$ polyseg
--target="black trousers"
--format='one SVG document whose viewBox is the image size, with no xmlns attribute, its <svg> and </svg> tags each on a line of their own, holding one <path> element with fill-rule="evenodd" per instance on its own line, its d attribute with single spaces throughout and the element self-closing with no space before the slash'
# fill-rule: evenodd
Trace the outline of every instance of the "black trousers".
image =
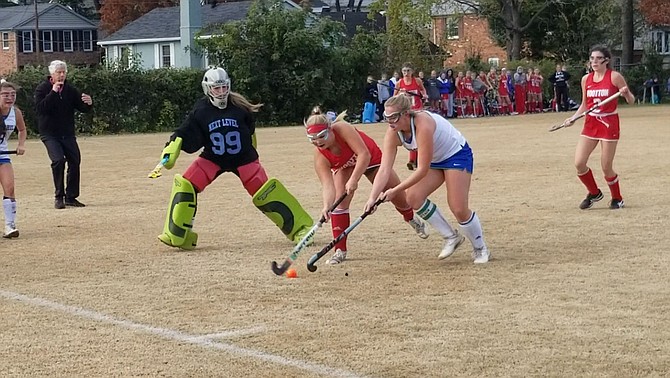
<svg viewBox="0 0 670 378">
<path fill-rule="evenodd" d="M 559 111 L 567 111 L 569 110 L 568 87 L 566 86 L 557 86 L 556 88 L 555 86 L 556 94 L 556 100 Z"/>
<path fill-rule="evenodd" d="M 80 193 L 80 170 L 81 156 L 79 147 L 75 136 L 58 137 L 54 136 L 42 136 L 41 139 L 46 147 L 51 162 L 51 166 L 55 191 L 55 198 L 64 198 L 67 200 L 72 200 L 78 197 Z M 66 185 L 64 184 L 66 162 L 67 168 Z"/>
</svg>

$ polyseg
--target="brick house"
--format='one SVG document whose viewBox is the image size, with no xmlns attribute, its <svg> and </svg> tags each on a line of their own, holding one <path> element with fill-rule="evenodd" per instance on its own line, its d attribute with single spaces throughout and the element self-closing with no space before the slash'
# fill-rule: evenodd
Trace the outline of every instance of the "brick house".
<svg viewBox="0 0 670 378">
<path fill-rule="evenodd" d="M 482 60 L 492 65 L 503 66 L 507 63 L 507 54 L 504 48 L 498 46 L 491 37 L 487 19 L 478 16 L 472 8 L 454 3 L 448 3 L 434 7 L 431 15 L 432 21 L 431 41 L 437 45 L 448 51 L 450 57 L 444 62 L 445 67 L 452 67 L 464 64 L 467 56 L 480 55 Z"/>
<path fill-rule="evenodd" d="M 77 66 L 95 65 L 100 62 L 100 49 L 97 45 L 97 27 L 96 23 L 59 4 L 37 4 L 37 18 L 34 5 L 24 6 L 14 6 L 0 8 L 0 37 L 3 45 L 0 51 L 0 76 L 22 69 L 25 65 L 44 65 L 53 60 L 58 59 L 64 60 L 69 64 Z M 36 17 L 39 30 L 39 39 L 36 39 Z"/>
</svg>

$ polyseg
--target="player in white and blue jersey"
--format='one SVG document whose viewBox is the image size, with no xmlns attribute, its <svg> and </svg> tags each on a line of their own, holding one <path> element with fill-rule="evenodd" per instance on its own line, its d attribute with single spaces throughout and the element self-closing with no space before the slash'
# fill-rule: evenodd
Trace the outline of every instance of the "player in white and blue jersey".
<svg viewBox="0 0 670 378">
<path fill-rule="evenodd" d="M 14 173 L 13 168 L 9 154 L 8 142 L 12 133 L 17 129 L 18 135 L 18 145 L 15 151 L 17 155 L 21 155 L 25 153 L 26 129 L 22 112 L 15 106 L 16 94 L 16 86 L 10 82 L 4 81 L 0 83 L 0 184 L 3 190 L 3 206 L 5 218 L 5 229 L 4 238 L 14 238 L 19 236 L 19 232 L 16 226 L 16 211 L 17 207 L 14 190 L 15 186 Z"/>
<path fill-rule="evenodd" d="M 450 256 L 465 238 L 450 226 L 435 204 L 428 199 L 429 195 L 446 184 L 448 204 L 451 211 L 459 223 L 461 231 L 473 245 L 473 259 L 476 264 L 489 262 L 490 253 L 484 241 L 482 228 L 478 216 L 468 206 L 469 191 L 473 169 L 473 157 L 472 152 L 465 138 L 449 121 L 439 115 L 427 112 L 411 110 L 411 99 L 403 95 L 393 97 L 386 101 L 384 116 L 389 126 L 384 138 L 382 153 L 382 161 L 366 206 L 367 211 L 378 199 L 391 200 L 404 190 L 409 204 L 416 210 L 418 215 L 428 222 L 442 234 L 445 239 L 445 245 L 438 258 L 442 259 Z M 416 170 L 398 185 L 383 192 L 390 176 L 399 145 L 409 150 L 418 152 L 418 165 Z"/>
</svg>

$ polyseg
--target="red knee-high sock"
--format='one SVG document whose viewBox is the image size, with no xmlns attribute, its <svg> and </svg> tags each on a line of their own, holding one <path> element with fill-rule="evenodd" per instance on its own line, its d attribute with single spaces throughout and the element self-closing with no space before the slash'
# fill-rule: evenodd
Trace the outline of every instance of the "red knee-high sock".
<svg viewBox="0 0 670 378">
<path fill-rule="evenodd" d="M 596 183 L 592 172 L 590 168 L 586 173 L 577 176 L 579 177 L 579 178 L 586 187 L 591 195 L 595 195 L 598 194 L 599 189 L 598 188 L 597 183 Z"/>
<path fill-rule="evenodd" d="M 412 208 L 410 207 L 409 207 L 406 209 L 401 209 L 396 206 L 396 210 L 403 216 L 404 221 L 408 222 L 413 219 L 414 215 L 414 212 Z"/>
<path fill-rule="evenodd" d="M 414 163 L 416 164 L 417 162 L 418 152 L 415 150 L 411 150 L 413 151 L 409 151 L 409 161 Z"/>
<path fill-rule="evenodd" d="M 622 198 L 620 191 L 618 175 L 616 175 L 612 177 L 605 177 L 605 179 L 609 187 L 611 194 L 612 198 L 615 199 L 621 200 Z"/>
<path fill-rule="evenodd" d="M 333 237 L 336 238 L 350 225 L 350 215 L 348 209 L 335 209 L 331 214 L 331 221 Z M 335 249 L 340 249 L 343 251 L 347 250 L 346 242 L 348 237 L 344 236 L 335 246 Z"/>
</svg>

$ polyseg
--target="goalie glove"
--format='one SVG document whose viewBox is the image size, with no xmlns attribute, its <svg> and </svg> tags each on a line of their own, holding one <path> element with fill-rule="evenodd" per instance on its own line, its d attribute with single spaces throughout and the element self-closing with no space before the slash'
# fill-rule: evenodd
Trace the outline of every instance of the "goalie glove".
<svg viewBox="0 0 670 378">
<path fill-rule="evenodd" d="M 167 169 L 171 169 L 174 166 L 179 155 L 181 151 L 182 143 L 182 137 L 178 137 L 173 140 L 167 143 L 161 154 L 161 160 L 166 162 L 162 165 Z"/>
</svg>

